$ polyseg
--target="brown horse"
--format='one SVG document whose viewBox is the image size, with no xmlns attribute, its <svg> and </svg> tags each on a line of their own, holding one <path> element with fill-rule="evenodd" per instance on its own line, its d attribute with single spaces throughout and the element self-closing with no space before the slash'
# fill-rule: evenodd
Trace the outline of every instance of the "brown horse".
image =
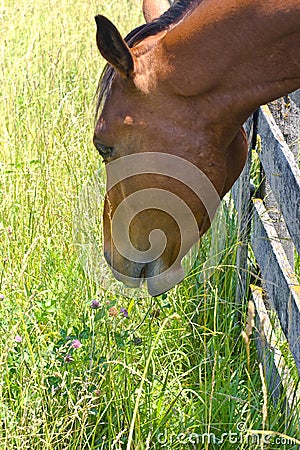
<svg viewBox="0 0 300 450">
<path fill-rule="evenodd" d="M 131 286 L 138 286 L 146 278 L 149 294 L 157 295 L 169 289 L 183 278 L 181 263 L 182 257 L 209 227 L 219 201 L 229 190 L 242 171 L 247 153 L 247 143 L 242 126 L 245 120 L 261 105 L 286 94 L 300 87 L 300 0 L 180 0 L 164 12 L 169 5 L 166 0 L 144 0 L 143 10 L 147 23 L 134 30 L 123 40 L 115 26 L 103 16 L 97 16 L 97 43 L 100 53 L 109 62 L 100 81 L 99 103 L 94 138 L 94 144 L 106 163 L 107 191 L 104 208 L 104 254 L 116 277 Z"/>
</svg>

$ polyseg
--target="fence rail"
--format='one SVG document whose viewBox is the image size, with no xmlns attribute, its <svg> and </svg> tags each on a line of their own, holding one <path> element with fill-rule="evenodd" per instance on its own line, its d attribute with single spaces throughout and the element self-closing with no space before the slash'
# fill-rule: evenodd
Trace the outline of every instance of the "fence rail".
<svg viewBox="0 0 300 450">
<path fill-rule="evenodd" d="M 261 107 L 259 118 L 258 127 L 261 140 L 261 149 L 259 156 L 261 162 L 273 193 L 280 208 L 290 235 L 299 254 L 300 254 L 300 174 L 299 169 L 293 154 L 286 143 L 268 108 L 266 105 Z"/>
<path fill-rule="evenodd" d="M 286 255 L 282 242 L 279 238 L 273 220 L 270 216 L 263 199 L 253 198 L 250 179 L 251 163 L 251 153 L 250 149 L 247 163 L 241 176 L 232 189 L 232 193 L 235 205 L 238 212 L 239 246 L 237 258 L 237 266 L 239 277 L 237 296 L 239 300 L 248 297 L 249 275 L 249 246 L 251 248 L 260 271 L 259 277 L 262 281 L 261 285 L 263 289 L 252 286 L 252 298 L 256 307 L 258 320 L 261 326 L 267 323 L 270 330 L 272 321 L 265 316 L 269 309 L 276 312 L 281 328 L 288 343 L 300 376 L 300 286 L 291 264 Z M 261 141 L 261 147 L 257 153 L 266 178 L 277 202 L 279 213 L 283 217 L 292 243 L 300 255 L 300 172 L 294 156 L 287 144 L 268 107 L 263 105 L 260 109 L 258 125 L 258 131 Z M 268 367 L 271 372 L 277 372 L 277 381 L 271 376 L 270 385 L 274 393 L 278 387 L 278 367 L 270 369 L 269 358 Z M 251 142 L 252 123 L 250 118 L 244 126 Z M 278 354 L 275 349 L 272 360 L 275 365 L 278 360 Z M 265 339 L 272 334 L 269 329 L 267 335 L 262 331 L 260 338 Z M 268 345 L 269 350 L 274 347 L 274 338 Z M 291 97 L 299 102 L 299 92 Z M 266 318 L 261 322 L 262 315 Z M 267 308 L 266 303 L 272 307 Z M 273 337 L 277 334 L 273 331 Z"/>
</svg>

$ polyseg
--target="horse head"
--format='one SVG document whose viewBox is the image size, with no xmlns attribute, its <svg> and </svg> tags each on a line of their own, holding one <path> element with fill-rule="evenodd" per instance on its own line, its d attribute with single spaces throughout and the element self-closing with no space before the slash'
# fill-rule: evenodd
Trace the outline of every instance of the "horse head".
<svg viewBox="0 0 300 450">
<path fill-rule="evenodd" d="M 135 30 L 124 40 L 115 26 L 104 16 L 96 16 L 98 49 L 108 63 L 101 81 L 97 119 L 94 135 L 94 145 L 102 157 L 106 166 L 107 186 L 104 208 L 104 255 L 116 278 L 129 286 L 138 287 L 146 279 L 149 293 L 154 296 L 166 291 L 182 280 L 184 275 L 181 262 L 183 257 L 209 227 L 221 198 L 225 195 L 241 172 L 246 158 L 247 146 L 243 130 L 238 127 L 234 133 L 226 133 L 226 127 L 219 126 L 221 118 L 208 86 L 204 86 L 202 92 L 181 92 L 181 79 L 189 80 L 190 72 L 174 70 L 173 57 L 165 43 L 165 37 L 169 30 L 191 13 L 191 7 L 184 9 L 181 2 L 175 4 L 164 14 L 160 5 L 167 7 L 169 3 L 145 0 L 143 8 L 147 23 Z M 223 113 L 225 125 L 227 117 Z"/>
</svg>

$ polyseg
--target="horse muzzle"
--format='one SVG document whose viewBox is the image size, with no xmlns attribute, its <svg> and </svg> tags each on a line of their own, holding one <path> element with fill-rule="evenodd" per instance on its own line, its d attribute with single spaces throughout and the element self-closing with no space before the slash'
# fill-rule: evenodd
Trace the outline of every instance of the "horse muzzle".
<svg viewBox="0 0 300 450">
<path fill-rule="evenodd" d="M 125 259 L 119 260 L 118 263 L 113 264 L 106 252 L 105 256 L 115 278 L 130 288 L 140 288 L 143 283 L 147 283 L 147 289 L 150 296 L 158 296 L 169 290 L 182 281 L 185 275 L 184 270 L 181 264 L 174 264 L 169 267 L 166 264 L 162 259 L 157 259 L 157 260 L 147 264 L 133 262 Z"/>
</svg>

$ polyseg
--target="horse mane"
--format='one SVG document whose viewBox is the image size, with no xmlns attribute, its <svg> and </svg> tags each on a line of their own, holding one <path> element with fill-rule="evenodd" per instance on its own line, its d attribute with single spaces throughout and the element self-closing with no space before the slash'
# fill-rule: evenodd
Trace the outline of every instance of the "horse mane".
<svg viewBox="0 0 300 450">
<path fill-rule="evenodd" d="M 125 41 L 130 48 L 131 48 L 149 36 L 153 36 L 161 32 L 170 28 L 178 23 L 191 9 L 194 3 L 199 3 L 199 0 L 179 0 L 172 5 L 169 9 L 158 18 L 148 23 L 139 26 L 133 30 L 125 37 Z M 116 73 L 114 67 L 108 63 L 105 66 L 100 78 L 96 94 L 98 98 L 96 110 L 96 119 L 98 115 L 99 110 L 110 90 L 112 82 Z"/>
</svg>

